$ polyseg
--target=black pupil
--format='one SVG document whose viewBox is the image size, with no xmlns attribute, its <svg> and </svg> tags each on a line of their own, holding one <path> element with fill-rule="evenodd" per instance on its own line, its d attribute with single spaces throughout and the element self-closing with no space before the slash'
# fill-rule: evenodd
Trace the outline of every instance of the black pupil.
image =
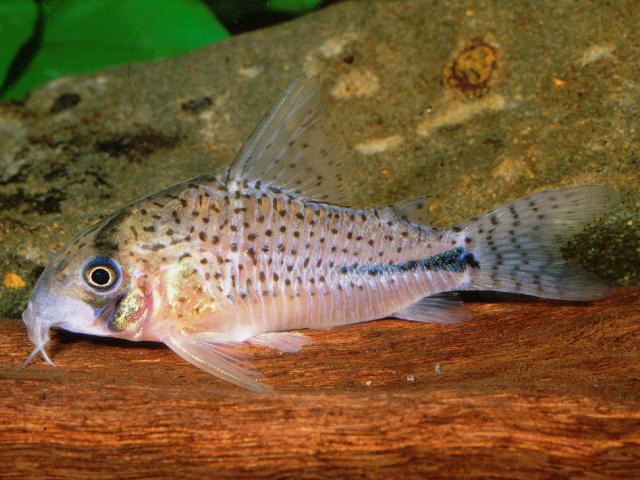
<svg viewBox="0 0 640 480">
<path fill-rule="evenodd" d="M 105 268 L 98 267 L 94 269 L 91 273 L 91 281 L 95 284 L 99 286 L 108 286 L 111 280 L 111 275 L 109 271 Z"/>
</svg>

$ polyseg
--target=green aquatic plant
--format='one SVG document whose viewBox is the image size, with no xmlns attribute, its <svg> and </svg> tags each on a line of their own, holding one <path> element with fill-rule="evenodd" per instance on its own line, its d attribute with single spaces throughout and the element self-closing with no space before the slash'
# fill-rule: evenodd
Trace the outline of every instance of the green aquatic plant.
<svg viewBox="0 0 640 480">
<path fill-rule="evenodd" d="M 19 100 L 34 88 L 60 76 L 95 71 L 116 65 L 178 55 L 231 36 L 223 21 L 228 19 L 236 29 L 246 15 L 252 15 L 253 19 L 245 30 L 280 21 L 307 12 L 322 5 L 324 0 L 139 0 L 117 1 L 109 0 L 2 0 L 0 6 L 0 99 Z M 263 17 L 261 22 L 255 22 L 255 15 Z"/>
<path fill-rule="evenodd" d="M 0 24 L 7 27 L 0 30 L 0 43 L 8 47 L 0 53 L 0 68 L 5 72 L 1 95 L 7 99 L 20 99 L 35 87 L 62 75 L 84 73 L 119 64 L 153 59 L 180 54 L 227 37 L 229 33 L 204 4 L 195 0 L 167 0 L 160 2 L 153 0 L 139 0 L 124 2 L 97 0 L 58 0 L 54 1 L 4 0 L 0 5 Z"/>
<path fill-rule="evenodd" d="M 266 2 L 269 8 L 273 10 L 281 11 L 294 14 L 299 14 L 317 7 L 323 2 L 320 0 L 270 0 Z"/>
</svg>

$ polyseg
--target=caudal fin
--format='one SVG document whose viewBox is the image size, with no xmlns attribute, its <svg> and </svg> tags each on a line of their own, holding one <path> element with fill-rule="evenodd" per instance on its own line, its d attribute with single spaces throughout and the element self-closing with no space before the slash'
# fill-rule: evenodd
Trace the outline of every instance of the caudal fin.
<svg viewBox="0 0 640 480">
<path fill-rule="evenodd" d="M 464 226 L 461 235 L 477 262 L 476 268 L 472 268 L 470 275 L 471 281 L 467 289 L 513 292 L 549 298 L 569 300 L 588 300 L 602 298 L 612 291 L 596 277 L 563 257 L 561 249 L 573 235 L 581 231 L 585 225 L 600 215 L 610 206 L 619 200 L 619 195 L 613 190 L 599 186 L 586 186 L 575 188 L 550 191 L 529 195 L 500 208 Z"/>
</svg>

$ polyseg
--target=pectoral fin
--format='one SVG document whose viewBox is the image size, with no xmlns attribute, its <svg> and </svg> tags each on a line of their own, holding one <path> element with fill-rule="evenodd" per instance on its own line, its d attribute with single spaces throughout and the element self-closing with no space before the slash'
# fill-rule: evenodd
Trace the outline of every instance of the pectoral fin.
<svg viewBox="0 0 640 480">
<path fill-rule="evenodd" d="M 247 361 L 240 358 L 231 351 L 233 347 L 229 345 L 212 343 L 205 336 L 174 333 L 163 339 L 165 344 L 181 357 L 195 366 L 217 377 L 230 382 L 240 387 L 259 392 L 272 392 L 272 388 L 260 382 L 261 374 Z"/>
</svg>

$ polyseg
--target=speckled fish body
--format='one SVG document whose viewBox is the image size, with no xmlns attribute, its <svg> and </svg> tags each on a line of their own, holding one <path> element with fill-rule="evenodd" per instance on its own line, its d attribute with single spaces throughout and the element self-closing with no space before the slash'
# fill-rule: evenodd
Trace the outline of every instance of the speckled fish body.
<svg viewBox="0 0 640 480">
<path fill-rule="evenodd" d="M 385 317 L 428 294 L 458 288 L 464 283 L 469 260 L 461 259 L 461 251 L 448 249 L 458 235 L 438 232 L 404 221 L 390 208 L 352 209 L 305 201 L 285 194 L 259 190 L 249 185 L 230 185 L 214 177 L 201 177 L 122 211 L 106 228 L 117 227 L 121 239 L 102 247 L 101 252 L 113 257 L 125 254 L 135 265 L 132 269 L 140 273 L 154 305 L 152 320 L 139 334 L 145 339 L 157 339 L 162 333 L 157 329 L 167 319 L 190 331 L 214 331 L 231 341 L 243 341 L 261 333 L 306 328 L 323 328 Z M 416 258 L 431 259 L 428 263 L 415 262 Z"/>
<path fill-rule="evenodd" d="M 256 390 L 268 389 L 246 363 L 239 362 L 224 345 L 249 342 L 293 353 L 309 342 L 307 337 L 289 330 L 332 327 L 392 316 L 416 321 L 452 324 L 468 317 L 461 304 L 442 292 L 473 289 L 517 292 L 549 298 L 584 300 L 606 296 L 609 288 L 560 256 L 561 245 L 618 198 L 614 192 L 602 187 L 585 187 L 534 194 L 459 226 L 440 231 L 426 226 L 426 203 L 423 197 L 383 207 L 357 209 L 339 206 L 345 202 L 339 165 L 331 156 L 324 132 L 315 126 L 321 104 L 318 80 L 299 79 L 289 88 L 257 128 L 235 161 L 222 174 L 200 176 L 126 206 L 107 220 L 76 236 L 54 259 L 38 283 L 23 317 L 37 352 L 44 354 L 51 326 L 97 335 L 164 342 L 180 356 L 202 369 L 238 385 Z"/>
</svg>

